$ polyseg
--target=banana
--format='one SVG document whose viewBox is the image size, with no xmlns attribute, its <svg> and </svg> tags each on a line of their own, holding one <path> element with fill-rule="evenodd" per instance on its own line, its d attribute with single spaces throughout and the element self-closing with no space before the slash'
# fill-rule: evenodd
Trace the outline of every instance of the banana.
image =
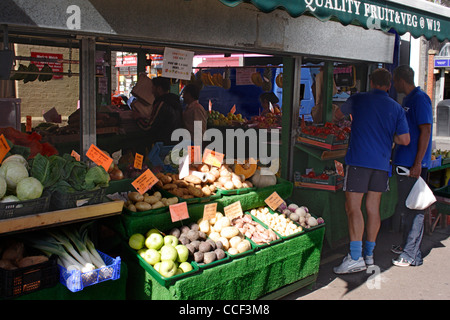
<svg viewBox="0 0 450 320">
<path fill-rule="evenodd" d="M 276 85 L 281 88 L 282 88 L 283 84 L 283 74 L 281 73 L 277 75 L 276 80 Z"/>
<path fill-rule="evenodd" d="M 257 86 L 260 86 L 260 88 L 263 84 L 263 80 L 260 73 L 258 72 L 256 72 L 252 74 L 251 77 L 252 82 Z"/>
</svg>

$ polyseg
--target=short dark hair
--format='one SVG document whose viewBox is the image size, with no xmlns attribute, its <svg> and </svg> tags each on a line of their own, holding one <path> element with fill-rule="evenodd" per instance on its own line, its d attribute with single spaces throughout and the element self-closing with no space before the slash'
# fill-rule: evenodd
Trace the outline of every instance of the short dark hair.
<svg viewBox="0 0 450 320">
<path fill-rule="evenodd" d="M 373 83 L 374 85 L 381 86 L 389 86 L 391 83 L 391 75 L 389 71 L 387 69 L 383 68 L 377 68 L 379 69 L 375 69 L 370 75 L 369 78 Z"/>
<path fill-rule="evenodd" d="M 200 89 L 197 85 L 193 84 L 188 84 L 184 87 L 183 92 L 184 93 L 188 93 L 194 100 L 198 100 L 199 99 Z"/>
<path fill-rule="evenodd" d="M 166 92 L 170 91 L 170 79 L 165 77 L 157 76 L 159 77 L 152 78 L 152 83 L 154 87 L 158 87 L 162 88 L 163 91 Z"/>
<path fill-rule="evenodd" d="M 399 65 L 394 71 L 394 77 L 402 79 L 407 83 L 413 85 L 414 85 L 414 71 L 410 66 L 406 65 Z"/>
</svg>

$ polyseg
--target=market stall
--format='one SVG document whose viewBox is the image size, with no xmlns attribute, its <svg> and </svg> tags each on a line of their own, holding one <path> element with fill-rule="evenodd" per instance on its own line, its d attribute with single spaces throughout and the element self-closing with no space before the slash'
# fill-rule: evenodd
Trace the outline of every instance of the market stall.
<svg viewBox="0 0 450 320">
<path fill-rule="evenodd" d="M 50 19 L 44 7 L 31 7 L 18 1 L 8 0 L 0 4 L 0 21 L 9 27 L 6 33 L 13 42 L 78 48 L 80 56 L 80 108 L 78 116 L 78 140 L 61 139 L 61 154 L 67 154 L 66 161 L 73 158 L 87 166 L 102 167 L 105 172 L 112 170 L 113 156 L 103 151 L 115 152 L 117 143 L 141 143 L 130 136 L 117 136 L 117 132 L 97 126 L 102 115 L 97 106 L 98 88 L 107 87 L 109 79 L 98 81 L 102 76 L 96 72 L 96 52 L 104 49 L 106 53 L 103 67 L 109 64 L 110 50 L 138 50 L 138 72 L 145 68 L 147 52 L 162 54 L 165 48 L 189 49 L 193 52 L 246 53 L 251 52 L 278 56 L 282 59 L 283 81 L 282 112 L 277 118 L 277 126 L 282 127 L 281 136 L 269 142 L 281 155 L 281 178 L 277 178 L 268 186 L 242 186 L 255 172 L 246 176 L 239 187 L 225 188 L 225 183 L 212 195 L 197 196 L 198 190 L 174 194 L 182 187 L 164 189 L 163 177 L 157 175 L 158 171 L 142 170 L 133 178 L 136 183 L 107 193 L 136 192 L 143 196 L 147 191 L 169 193 L 161 207 L 151 207 L 157 202 L 144 204 L 147 210 L 132 211 L 127 199 L 117 202 L 106 196 L 106 186 L 102 185 L 98 203 L 91 203 L 86 195 L 75 200 L 75 208 L 44 209 L 19 218 L 14 217 L 0 224 L 5 232 L 29 234 L 29 230 L 69 224 L 103 217 L 100 224 L 106 225 L 119 235 L 121 260 L 120 279 L 96 283 L 75 294 L 80 298 L 100 299 L 103 290 L 119 292 L 114 298 L 137 299 L 241 299 L 272 298 L 315 282 L 325 233 L 331 231 L 326 239 L 331 242 L 344 235 L 342 193 L 317 190 L 294 189 L 294 171 L 300 158 L 301 171 L 312 165 L 308 161 L 342 159 L 342 150 L 331 150 L 331 154 L 296 146 L 298 138 L 302 59 L 320 66 L 324 70 L 323 121 L 331 121 L 333 61 L 366 61 L 370 63 L 392 63 L 394 36 L 379 30 L 388 30 L 392 25 L 388 19 L 380 21 L 380 28 L 372 28 L 362 16 L 379 11 L 405 16 L 413 20 L 426 18 L 441 23 L 439 30 L 427 31 L 426 36 L 447 37 L 442 31 L 448 22 L 434 8 L 432 13 L 399 5 L 384 9 L 369 1 L 359 8 L 344 10 L 338 21 L 324 23 L 309 15 L 301 15 L 305 10 L 322 19 L 331 13 L 325 8 L 286 6 L 281 11 L 263 1 L 256 2 L 258 10 L 251 4 L 238 1 L 191 1 L 137 2 L 133 8 L 123 8 L 122 14 L 130 13 L 134 23 L 117 18 L 116 7 L 122 7 L 121 1 L 85 1 L 77 5 L 66 6 L 56 1 L 47 1 L 56 11 Z M 292 224 L 300 229 L 287 236 L 278 235 L 278 242 L 258 246 L 253 244 L 239 256 L 229 253 L 209 267 L 201 266 L 207 262 L 189 263 L 195 272 L 160 278 L 155 267 L 128 242 L 135 233 L 145 234 L 154 228 L 163 233 L 177 227 L 204 219 L 205 205 L 214 204 L 216 213 L 221 212 L 231 220 L 245 216 L 267 230 L 272 229 L 255 216 L 262 206 L 273 217 L 279 214 L 285 218 L 295 213 Z M 61 285 L 35 292 L 30 298 L 53 297 L 68 299 L 77 297 L 60 295 Z M 284 212 L 280 205 L 293 202 L 306 207 L 298 212 Z M 308 219 L 324 217 L 326 224 L 308 225 L 300 221 L 300 214 L 304 218 L 309 214 Z M 276 192 L 281 202 L 268 209 L 267 201 Z M 425 27 L 398 23 L 400 32 Z M 354 20 L 355 14 L 367 29 L 347 23 Z M 172 20 L 178 23 L 163 27 L 157 22 Z M 124 164 L 137 167 L 135 155 Z M 160 19 L 148 19 L 149 11 Z M 169 198 L 176 198 L 176 203 L 169 204 Z M 27 71 L 23 74 L 32 75 L 38 71 Z M 230 206 L 234 209 L 229 217 Z"/>
</svg>

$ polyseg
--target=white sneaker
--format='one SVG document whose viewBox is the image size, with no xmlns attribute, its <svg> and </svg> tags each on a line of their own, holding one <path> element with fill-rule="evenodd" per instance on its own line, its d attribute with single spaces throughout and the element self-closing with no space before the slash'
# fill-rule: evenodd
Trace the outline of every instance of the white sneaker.
<svg viewBox="0 0 450 320">
<path fill-rule="evenodd" d="M 366 270 L 366 265 L 364 261 L 363 257 L 361 257 L 357 260 L 352 259 L 350 254 L 348 254 L 343 260 L 343 262 L 338 267 L 334 267 L 333 270 L 336 274 L 346 274 L 358 272 Z"/>
<path fill-rule="evenodd" d="M 374 265 L 374 260 L 373 255 L 369 256 L 364 256 L 364 259 L 366 266 Z"/>
</svg>

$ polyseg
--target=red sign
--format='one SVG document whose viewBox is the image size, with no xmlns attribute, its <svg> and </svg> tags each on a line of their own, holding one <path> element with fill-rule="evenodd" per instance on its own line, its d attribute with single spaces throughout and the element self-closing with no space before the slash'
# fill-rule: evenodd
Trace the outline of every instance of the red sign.
<svg viewBox="0 0 450 320">
<path fill-rule="evenodd" d="M 129 55 L 128 56 L 118 57 L 116 59 L 116 63 L 115 67 L 122 67 L 137 66 L 137 56 Z"/>
<path fill-rule="evenodd" d="M 60 62 L 35 61 L 34 61 L 30 62 L 34 64 L 39 68 L 40 71 L 44 65 L 47 64 L 49 65 L 53 72 L 63 72 L 63 64 Z M 57 59 L 62 60 L 63 58 L 63 54 L 49 53 L 48 53 L 31 52 L 31 57 L 38 58 L 50 59 L 55 60 Z M 61 79 L 64 77 L 61 75 L 54 75 L 52 79 Z"/>
</svg>

